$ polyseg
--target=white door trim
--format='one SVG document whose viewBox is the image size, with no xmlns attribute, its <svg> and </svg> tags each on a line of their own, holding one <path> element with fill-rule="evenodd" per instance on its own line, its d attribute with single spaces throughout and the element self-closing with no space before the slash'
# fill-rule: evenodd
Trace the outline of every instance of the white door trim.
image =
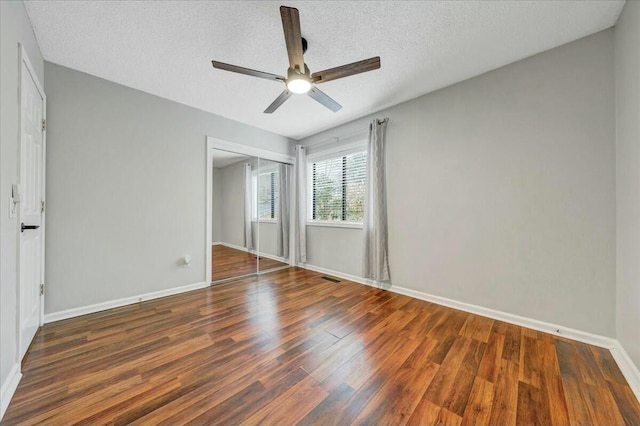
<svg viewBox="0 0 640 426">
<path fill-rule="evenodd" d="M 206 137 L 208 149 L 215 149 L 233 152 L 249 156 L 259 157 L 259 158 L 290 164 L 294 164 L 295 158 L 292 156 L 275 152 L 238 143 L 228 141 L 208 136 Z"/>
<path fill-rule="evenodd" d="M 46 95 L 32 64 L 23 45 L 19 43 L 19 60 L 20 66 L 18 78 L 18 101 L 19 105 L 18 110 L 18 142 L 20 147 L 22 147 L 22 90 L 23 73 L 28 73 L 35 85 L 42 99 L 43 104 L 42 113 L 42 118 L 46 121 Z M 16 265 L 17 271 L 16 278 L 16 328 L 17 342 L 16 361 L 20 364 L 20 348 L 22 347 L 21 318 L 21 302 L 20 297 L 21 291 L 21 248 L 22 250 L 20 225 L 22 222 L 22 214 L 21 209 L 17 209 L 18 213 L 16 224 L 16 230 L 17 260 Z M 42 130 L 42 201 L 45 202 L 46 195 L 46 129 Z M 45 251 L 45 214 L 43 211 L 41 225 L 41 238 L 42 244 L 41 251 L 41 283 L 44 283 Z M 44 322 L 44 296 L 40 295 L 40 304 L 39 325 L 42 326 Z M 20 153 L 18 157 L 18 175 L 20 180 L 22 175 L 22 148 L 20 149 Z"/>
<path fill-rule="evenodd" d="M 213 186 L 213 149 L 223 150 L 274 161 L 290 164 L 294 164 L 296 159 L 292 156 L 278 153 L 237 143 L 227 141 L 208 136 L 206 136 L 206 206 L 205 210 L 206 236 L 205 241 L 206 245 L 205 250 L 206 255 L 205 264 L 205 281 L 211 283 L 212 279 L 211 270 L 212 242 L 213 238 L 212 234 Z M 295 266 L 295 254 L 290 249 L 290 265 Z M 295 202 L 291 201 L 291 206 L 290 217 L 293 218 L 295 210 Z M 290 247 L 294 246 L 291 242 L 293 235 L 290 230 Z M 294 222 L 292 219 L 291 224 L 291 230 Z"/>
</svg>

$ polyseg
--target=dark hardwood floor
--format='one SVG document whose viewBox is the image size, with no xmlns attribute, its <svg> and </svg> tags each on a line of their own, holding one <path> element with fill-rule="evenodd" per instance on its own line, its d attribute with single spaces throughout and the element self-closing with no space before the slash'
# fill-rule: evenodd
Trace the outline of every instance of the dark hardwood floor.
<svg viewBox="0 0 640 426">
<path fill-rule="evenodd" d="M 250 274 L 256 273 L 258 266 L 256 262 L 257 256 L 251 253 L 235 249 L 221 245 L 212 245 L 212 257 L 211 261 L 212 269 L 212 281 L 232 278 Z M 280 267 L 284 267 L 288 265 L 286 264 L 260 255 L 259 264 L 259 271 L 265 271 Z"/>
<path fill-rule="evenodd" d="M 336 283 L 321 279 L 322 275 L 293 267 L 257 277 L 227 282 L 199 290 L 45 325 L 38 333 L 24 366 L 23 378 L 3 420 L 3 424 L 45 424 L 49 425 L 88 424 L 424 424 L 640 424 L 640 405 L 607 350 L 346 281 Z"/>
</svg>

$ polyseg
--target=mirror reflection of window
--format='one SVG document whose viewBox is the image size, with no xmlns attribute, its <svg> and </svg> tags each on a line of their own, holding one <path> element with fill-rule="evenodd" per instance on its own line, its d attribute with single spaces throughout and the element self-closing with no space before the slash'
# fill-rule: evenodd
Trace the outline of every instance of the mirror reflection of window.
<svg viewBox="0 0 640 426">
<path fill-rule="evenodd" d="M 277 221 L 279 212 L 280 175 L 278 170 L 266 171 L 260 169 L 260 172 L 254 171 L 252 187 L 253 195 L 252 199 L 255 200 L 253 207 L 253 219 L 263 221 Z"/>
</svg>

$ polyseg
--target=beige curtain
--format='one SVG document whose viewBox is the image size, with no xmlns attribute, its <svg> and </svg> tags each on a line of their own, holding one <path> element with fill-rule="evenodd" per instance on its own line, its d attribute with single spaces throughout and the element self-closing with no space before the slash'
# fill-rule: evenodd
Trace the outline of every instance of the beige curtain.
<svg viewBox="0 0 640 426">
<path fill-rule="evenodd" d="M 363 227 L 364 231 L 364 244 L 363 277 L 380 282 L 390 282 L 390 275 L 388 253 L 388 240 L 387 217 L 385 162 L 385 148 L 386 130 L 388 119 L 381 120 L 375 119 L 370 123 L 369 132 L 364 213 Z"/>
<path fill-rule="evenodd" d="M 252 187 L 252 167 L 250 163 L 246 163 L 243 167 L 244 173 L 244 185 L 245 189 L 244 206 L 245 238 L 245 246 L 250 251 L 254 249 L 254 241 L 252 221 L 252 198 L 253 194 Z"/>
<path fill-rule="evenodd" d="M 307 179 L 307 171 L 306 148 L 300 145 L 296 145 L 296 161 L 295 165 L 296 173 L 296 208 L 297 216 L 295 224 L 296 236 L 296 261 L 302 263 L 307 262 L 306 247 L 306 223 L 307 213 L 306 209 L 307 199 L 306 191 Z"/>
<path fill-rule="evenodd" d="M 290 172 L 291 166 L 287 164 L 279 164 L 279 198 L 278 203 L 279 213 L 277 219 L 277 255 L 284 258 L 288 258 L 289 256 L 290 203 Z"/>
</svg>

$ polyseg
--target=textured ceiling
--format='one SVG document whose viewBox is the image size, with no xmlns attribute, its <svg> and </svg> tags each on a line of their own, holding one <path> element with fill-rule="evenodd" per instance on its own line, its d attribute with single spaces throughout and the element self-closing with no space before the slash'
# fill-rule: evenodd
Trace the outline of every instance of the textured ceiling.
<svg viewBox="0 0 640 426">
<path fill-rule="evenodd" d="M 346 122 L 607 28 L 615 24 L 625 1 L 524 1 L 335 1 L 289 1 L 283 2 L 259 1 L 25 1 L 26 8 L 46 60 L 289 137 L 299 139 Z M 293 96 L 271 116 L 262 112 L 285 87 L 280 83 L 212 69 L 211 59 L 285 76 L 288 63 L 279 11 L 279 5 L 297 7 L 300 12 L 302 34 L 310 44 L 304 60 L 313 72 L 376 56 L 381 56 L 382 69 L 322 84 L 320 88 L 344 106 L 335 114 L 305 95 Z"/>
</svg>

